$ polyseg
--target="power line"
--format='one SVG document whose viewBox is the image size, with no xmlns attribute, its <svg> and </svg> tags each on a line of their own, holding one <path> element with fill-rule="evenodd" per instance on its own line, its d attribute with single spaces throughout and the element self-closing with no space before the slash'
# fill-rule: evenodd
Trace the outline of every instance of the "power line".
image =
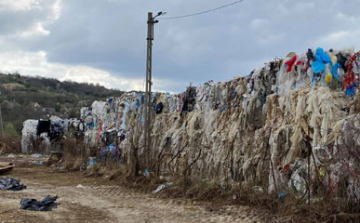
<svg viewBox="0 0 360 223">
<path fill-rule="evenodd" d="M 235 5 L 236 4 L 243 2 L 245 0 L 240 0 L 224 5 L 211 9 L 203 11 L 196 13 L 185 15 L 173 17 L 166 17 L 160 18 L 158 19 L 165 20 L 170 20 L 179 19 L 195 16 L 207 13 L 218 10 Z"/>
</svg>

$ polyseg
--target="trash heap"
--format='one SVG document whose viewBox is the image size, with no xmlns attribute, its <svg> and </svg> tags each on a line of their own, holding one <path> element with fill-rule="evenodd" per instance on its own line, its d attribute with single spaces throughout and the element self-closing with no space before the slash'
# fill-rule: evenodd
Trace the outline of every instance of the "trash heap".
<svg viewBox="0 0 360 223">
<path fill-rule="evenodd" d="M 87 145 L 99 147 L 102 158 L 114 157 L 124 165 L 138 162 L 142 171 L 146 168 L 163 176 L 187 176 L 193 179 L 255 185 L 266 185 L 270 191 L 288 190 L 303 194 L 307 192 L 307 181 L 319 182 L 333 192 L 346 191 L 349 196 L 360 196 L 359 170 L 357 154 L 360 142 L 357 138 L 360 123 L 358 115 L 360 111 L 359 80 L 359 64 L 360 54 L 347 50 L 338 51 L 319 48 L 302 54 L 289 53 L 285 58 L 273 61 L 243 77 L 235 77 L 232 81 L 216 83 L 209 81 L 197 87 L 188 87 L 186 91 L 180 94 L 173 94 L 161 92 L 153 93 L 151 99 L 151 148 L 148 152 L 144 148 L 144 94 L 137 92 L 126 93 L 118 98 L 109 98 L 105 101 L 96 101 L 89 107 L 82 108 L 80 118 L 85 125 L 84 140 Z M 344 190 L 340 185 L 343 180 L 347 182 Z"/>
<path fill-rule="evenodd" d="M 64 134 L 66 134 L 71 127 L 76 129 L 80 128 L 82 132 L 84 128 L 81 123 L 79 119 L 62 119 L 53 115 L 49 120 L 33 120 L 31 119 L 27 120 L 23 123 L 22 138 L 21 144 L 23 153 L 32 153 L 34 152 L 49 153 L 56 147 L 55 142 L 60 141 Z"/>
<path fill-rule="evenodd" d="M 327 51 L 319 48 L 314 51 L 310 49 L 301 55 L 289 53 L 284 59 L 273 61 L 243 77 L 237 77 L 230 81 L 216 84 L 211 81 L 197 87 L 189 87 L 186 92 L 179 94 L 153 93 L 151 98 L 152 112 L 151 150 L 147 152 L 144 148 L 144 95 L 140 93 L 127 93 L 119 98 L 110 98 L 105 102 L 95 101 L 91 107 L 81 109 L 81 118 L 86 124 L 85 140 L 88 145 L 101 145 L 101 151 L 119 157 L 125 164 L 130 163 L 135 149 L 143 166 L 157 166 L 161 174 L 182 175 L 189 170 L 191 178 L 259 184 L 266 181 L 271 191 L 286 187 L 297 192 L 305 193 L 309 172 L 312 178 L 318 177 L 324 185 L 335 189 L 345 165 L 352 174 L 347 175 L 347 181 L 353 182 L 346 189 L 359 192 L 359 188 L 349 188 L 360 183 L 356 175 L 355 161 L 347 156 L 341 161 L 337 158 L 339 149 L 346 150 L 344 140 L 340 141 L 340 135 L 347 134 L 343 123 L 356 119 L 360 109 L 358 91 L 360 54 L 349 51 Z M 311 151 L 311 160 L 307 159 Z"/>
</svg>

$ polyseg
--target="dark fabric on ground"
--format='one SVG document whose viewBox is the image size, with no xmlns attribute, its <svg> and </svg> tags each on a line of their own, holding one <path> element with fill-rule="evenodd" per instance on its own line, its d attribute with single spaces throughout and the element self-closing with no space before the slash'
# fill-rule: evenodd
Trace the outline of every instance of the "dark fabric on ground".
<svg viewBox="0 0 360 223">
<path fill-rule="evenodd" d="M 27 187 L 22 184 L 20 184 L 20 180 L 13 179 L 5 176 L 2 176 L 0 180 L 0 190 L 6 190 L 17 191 L 21 190 L 26 189 L 26 188 Z"/>
<path fill-rule="evenodd" d="M 25 210 L 40 211 L 50 211 L 54 208 L 56 208 L 59 204 L 54 202 L 56 201 L 58 197 L 56 196 L 53 197 L 49 195 L 48 195 L 41 201 L 37 201 L 36 199 L 24 198 L 20 201 L 21 206 L 20 208 Z"/>
</svg>

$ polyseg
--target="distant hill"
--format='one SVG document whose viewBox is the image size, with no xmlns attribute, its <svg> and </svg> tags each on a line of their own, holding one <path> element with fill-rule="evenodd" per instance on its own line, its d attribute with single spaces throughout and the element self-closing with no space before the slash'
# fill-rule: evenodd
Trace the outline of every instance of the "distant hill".
<svg viewBox="0 0 360 223">
<path fill-rule="evenodd" d="M 23 121 L 27 119 L 35 119 L 46 118 L 50 115 L 55 115 L 64 118 L 68 118 L 79 117 L 79 111 L 82 106 L 90 106 L 94 100 L 104 100 L 108 97 L 113 96 L 121 96 L 123 92 L 118 90 L 111 90 L 102 86 L 84 83 L 77 83 L 69 81 L 62 82 L 58 80 L 49 78 L 22 76 L 18 74 L 4 74 L 0 73 L 0 101 L 3 120 L 5 129 L 15 129 L 18 134 L 21 133 Z"/>
</svg>

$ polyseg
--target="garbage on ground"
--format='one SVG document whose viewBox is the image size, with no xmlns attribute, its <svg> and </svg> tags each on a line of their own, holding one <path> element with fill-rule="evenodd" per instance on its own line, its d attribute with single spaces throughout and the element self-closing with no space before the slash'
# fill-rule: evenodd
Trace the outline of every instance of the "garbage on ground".
<svg viewBox="0 0 360 223">
<path fill-rule="evenodd" d="M 227 185 L 227 183 L 225 182 L 221 182 L 220 185 L 222 189 L 226 189 Z"/>
<path fill-rule="evenodd" d="M 280 197 L 280 199 L 285 197 L 288 193 L 286 192 L 282 193 L 281 192 L 278 196 L 279 199 Z"/>
<path fill-rule="evenodd" d="M 20 190 L 26 189 L 26 186 L 22 184 L 20 184 L 20 180 L 18 180 L 4 176 L 3 175 L 0 179 L 0 190 L 21 191 Z"/>
<path fill-rule="evenodd" d="M 57 200 L 58 196 L 55 196 L 53 197 L 49 195 L 47 195 L 42 201 L 38 201 L 35 199 L 26 198 L 22 198 L 20 202 L 21 205 L 20 208 L 25 210 L 38 211 L 50 211 L 54 208 L 55 208 L 60 204 L 54 202 Z"/>
<path fill-rule="evenodd" d="M 16 155 L 15 155 L 11 153 L 12 154 L 10 154 L 6 157 L 11 158 L 16 158 Z"/>
<path fill-rule="evenodd" d="M 171 186 L 172 184 L 172 182 L 170 183 L 163 184 L 158 186 L 157 189 L 152 192 L 154 194 L 158 193 L 159 192 L 165 188 Z"/>
<path fill-rule="evenodd" d="M 65 168 L 61 166 L 60 168 L 59 166 L 59 170 L 65 170 Z"/>
<path fill-rule="evenodd" d="M 37 165 L 43 165 L 43 162 L 41 161 L 36 162 Z"/>
<path fill-rule="evenodd" d="M 75 187 L 77 188 L 84 189 L 85 187 L 83 185 L 79 184 Z"/>
<path fill-rule="evenodd" d="M 256 191 L 263 192 L 263 187 L 259 186 L 253 186 L 253 189 Z"/>
<path fill-rule="evenodd" d="M 93 157 L 89 157 L 89 162 L 88 160 L 86 167 L 87 165 L 87 169 L 90 169 L 91 168 L 97 163 L 96 158 Z"/>
<path fill-rule="evenodd" d="M 32 157 L 39 158 L 43 157 L 42 156 L 42 154 L 33 154 Z"/>
<path fill-rule="evenodd" d="M 144 175 L 145 176 L 148 178 L 150 177 L 150 174 L 148 170 L 146 169 L 145 168 Z"/>
</svg>

